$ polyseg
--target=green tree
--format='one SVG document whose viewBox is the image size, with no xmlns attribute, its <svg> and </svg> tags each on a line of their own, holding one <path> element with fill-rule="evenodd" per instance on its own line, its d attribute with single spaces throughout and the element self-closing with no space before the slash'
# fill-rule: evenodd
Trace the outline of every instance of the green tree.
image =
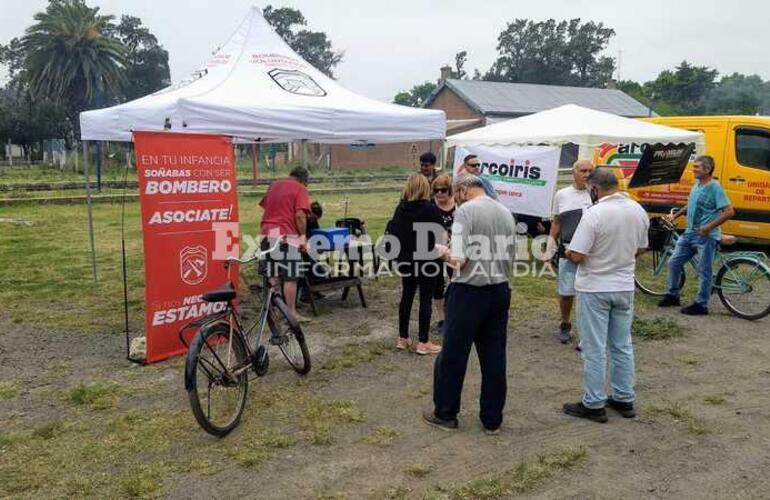
<svg viewBox="0 0 770 500">
<path fill-rule="evenodd" d="M 715 81 L 719 72 L 706 66 L 695 66 L 684 61 L 673 70 L 663 70 L 656 79 L 644 84 L 644 91 L 652 103 L 654 108 L 662 107 L 665 114 L 684 115 L 696 115 L 703 114 L 706 110 L 707 97 L 715 87 Z"/>
<path fill-rule="evenodd" d="M 9 76 L 9 83 L 0 92 L 0 140 L 5 143 L 9 138 L 15 143 L 24 145 L 36 143 L 43 139 L 65 137 L 69 147 L 77 136 L 79 112 L 96 106 L 112 104 L 147 95 L 169 84 L 168 54 L 159 44 L 157 38 L 134 16 L 122 16 L 118 24 L 112 24 L 113 17 L 100 15 L 98 9 L 88 7 L 83 0 L 51 0 L 46 10 L 35 15 L 35 24 L 28 29 L 23 39 L 14 39 L 4 46 L 0 46 L 0 65 L 5 66 Z"/>
<path fill-rule="evenodd" d="M 334 51 L 331 42 L 325 33 L 312 31 L 301 28 L 307 25 L 306 19 L 299 10 L 285 7 L 276 9 L 268 4 L 263 10 L 263 14 L 266 20 L 294 51 L 314 67 L 334 79 L 334 69 L 342 60 L 344 55 L 343 51 Z"/>
<path fill-rule="evenodd" d="M 571 77 L 573 84 L 583 87 L 604 87 L 611 78 L 615 68 L 615 62 L 613 58 L 600 55 L 606 48 L 610 40 L 615 34 L 614 30 L 607 28 L 601 23 L 595 23 L 591 21 L 581 24 L 579 19 L 571 19 L 568 24 L 566 51 L 566 59 L 571 61 Z"/>
<path fill-rule="evenodd" d="M 0 65 L 5 66 L 9 79 L 8 86 L 17 86 L 25 79 L 25 67 L 24 69 L 25 54 L 22 42 L 19 38 L 13 38 L 6 46 L 0 45 Z"/>
<path fill-rule="evenodd" d="M 399 92 L 392 101 L 397 104 L 414 107 L 422 107 L 430 96 L 437 90 L 437 84 L 428 81 L 421 84 L 413 86 L 411 90 Z"/>
<path fill-rule="evenodd" d="M 588 22 L 582 24 L 579 18 L 568 20 L 559 22 L 553 19 L 537 22 L 525 19 L 517 19 L 510 23 L 499 35 L 497 48 L 499 56 L 484 76 L 484 80 L 581 86 L 586 87 L 603 87 L 611 77 L 614 70 L 614 59 L 601 55 L 616 32 L 600 23 Z"/>
<path fill-rule="evenodd" d="M 757 75 L 745 75 L 736 73 L 723 77 L 708 94 L 706 101 L 705 110 L 707 114 L 741 114 L 745 115 L 766 114 L 770 111 L 770 82 L 765 82 Z"/>
<path fill-rule="evenodd" d="M 26 155 L 29 155 L 32 145 L 45 139 L 66 137 L 68 129 L 66 118 L 66 109 L 58 102 L 46 98 L 34 100 L 28 92 L 14 88 L 7 87 L 0 90 L 0 144 L 4 144 L 9 141 L 22 146 Z"/>
<path fill-rule="evenodd" d="M 110 36 L 112 16 L 99 15 L 99 8 L 90 8 L 81 0 L 51 0 L 45 12 L 35 14 L 36 23 L 27 29 L 23 41 L 26 58 L 25 65 L 29 75 L 30 88 L 33 95 L 68 100 L 75 112 L 87 107 L 109 103 L 119 97 L 125 80 L 125 46 L 117 39 Z"/>
<path fill-rule="evenodd" d="M 628 95 L 646 106 L 650 107 L 652 103 L 650 97 L 646 94 L 645 89 L 642 84 L 631 80 L 621 80 L 616 82 L 616 87 Z"/>
<path fill-rule="evenodd" d="M 454 78 L 459 79 L 463 79 L 467 78 L 467 73 L 464 68 L 467 61 L 467 51 L 464 50 L 459 52 L 455 55 L 455 67 L 453 73 Z"/>
<path fill-rule="evenodd" d="M 111 30 L 110 34 L 122 42 L 126 49 L 126 82 L 123 90 L 123 94 L 127 100 L 132 100 L 152 93 L 170 85 L 170 71 L 168 63 L 168 52 L 159 44 L 157 39 L 142 23 L 140 18 L 128 15 L 122 15 L 119 23 Z"/>
<path fill-rule="evenodd" d="M 23 147 L 28 155 L 33 144 L 45 139 L 67 137 L 68 130 L 66 109 L 59 100 L 42 97 L 32 98 L 28 82 L 28 73 L 25 67 L 26 54 L 22 41 L 16 37 L 4 46 L 0 46 L 0 65 L 5 66 L 9 79 L 5 87 L 0 89 L 0 145 L 10 141 Z"/>
</svg>

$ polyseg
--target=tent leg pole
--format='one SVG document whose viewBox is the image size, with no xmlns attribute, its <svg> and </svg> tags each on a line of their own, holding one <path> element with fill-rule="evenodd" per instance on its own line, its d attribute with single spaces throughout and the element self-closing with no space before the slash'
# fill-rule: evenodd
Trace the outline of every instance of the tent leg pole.
<svg viewBox="0 0 770 500">
<path fill-rule="evenodd" d="M 308 156 L 307 145 L 307 141 L 308 140 L 305 139 L 301 140 L 301 142 L 302 152 L 301 150 L 302 158 L 302 165 L 306 170 L 308 167 Z"/>
<path fill-rule="evenodd" d="M 258 154 L 256 150 L 257 148 L 256 144 L 252 143 L 251 146 L 252 171 L 253 177 L 253 185 L 256 189 L 257 185 L 258 173 L 257 166 L 258 158 Z"/>
<path fill-rule="evenodd" d="M 96 178 L 97 192 L 101 193 L 102 183 L 101 175 L 102 173 L 102 145 L 101 141 L 97 141 L 95 147 L 95 156 L 96 174 Z"/>
<path fill-rule="evenodd" d="M 440 162 L 439 164 L 442 171 L 448 166 L 446 164 L 447 160 L 447 150 L 448 152 L 447 144 L 445 139 L 441 140 Z"/>
<path fill-rule="evenodd" d="M 97 277 L 96 258 L 94 232 L 93 225 L 92 204 L 90 180 L 89 172 L 88 151 L 87 141 L 83 141 L 84 172 L 87 198 L 87 209 L 88 225 L 90 244 L 92 271 L 92 275 L 94 283 L 97 283 Z"/>
</svg>

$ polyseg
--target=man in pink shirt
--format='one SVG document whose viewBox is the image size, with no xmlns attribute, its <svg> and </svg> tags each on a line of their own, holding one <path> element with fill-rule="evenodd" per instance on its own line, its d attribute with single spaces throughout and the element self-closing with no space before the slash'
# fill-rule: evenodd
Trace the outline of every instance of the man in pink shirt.
<svg viewBox="0 0 770 500">
<path fill-rule="evenodd" d="M 307 187 L 309 172 L 305 167 L 296 167 L 290 173 L 289 177 L 272 183 L 259 205 L 264 209 L 260 231 L 262 237 L 262 249 L 266 250 L 273 246 L 276 239 L 284 239 L 277 250 L 267 256 L 268 274 L 271 278 L 279 278 L 283 284 L 283 293 L 287 306 L 298 321 L 308 321 L 296 312 L 297 282 L 302 276 L 303 259 L 301 253 L 305 251 L 308 214 L 310 213 L 310 201 Z"/>
</svg>

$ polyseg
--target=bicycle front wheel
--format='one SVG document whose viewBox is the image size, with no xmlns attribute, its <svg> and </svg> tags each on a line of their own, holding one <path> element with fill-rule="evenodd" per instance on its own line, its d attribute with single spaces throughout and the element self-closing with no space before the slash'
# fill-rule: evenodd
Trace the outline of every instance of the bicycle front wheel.
<svg viewBox="0 0 770 500">
<path fill-rule="evenodd" d="M 248 371 L 250 367 L 246 348 L 243 344 L 240 335 L 236 334 L 230 339 L 229 325 L 221 323 L 199 331 L 190 346 L 185 367 L 186 386 L 192 411 L 198 423 L 206 432 L 219 437 L 224 436 L 233 430 L 239 423 L 245 406 L 248 384 Z"/>
<path fill-rule="evenodd" d="M 274 339 L 287 361 L 294 370 L 301 375 L 307 374 L 311 368 L 311 363 L 309 353 L 304 335 L 299 324 L 294 316 L 289 312 L 288 308 L 280 296 L 276 295 L 272 297 L 272 302 L 268 319 L 268 323 Z"/>
<path fill-rule="evenodd" d="M 770 314 L 770 271 L 767 266 L 755 259 L 747 257 L 738 257 L 728 261 L 720 268 L 715 281 L 715 286 L 721 301 L 728 310 L 735 315 L 744 319 L 753 320 L 760 319 Z"/>
<path fill-rule="evenodd" d="M 638 289 L 647 295 L 656 296 L 664 296 L 667 290 L 667 279 L 668 269 L 666 256 L 665 252 L 655 250 L 651 250 L 639 255 L 636 260 L 635 279 L 635 284 Z M 685 281 L 685 273 L 684 270 L 681 274 L 679 286 L 680 290 L 683 288 Z"/>
</svg>

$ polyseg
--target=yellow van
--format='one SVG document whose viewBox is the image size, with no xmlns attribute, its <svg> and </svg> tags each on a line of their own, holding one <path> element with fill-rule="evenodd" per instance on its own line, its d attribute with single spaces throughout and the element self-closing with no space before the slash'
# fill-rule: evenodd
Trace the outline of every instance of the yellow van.
<svg viewBox="0 0 770 500">
<path fill-rule="evenodd" d="M 649 118 L 644 120 L 668 126 L 703 132 L 706 144 L 705 154 L 712 155 L 716 163 L 714 176 L 724 188 L 736 212 L 735 217 L 722 226 L 725 233 L 749 240 L 762 240 L 762 244 L 770 242 L 770 116 L 678 116 Z M 685 205 L 694 180 L 690 164 L 678 184 L 640 188 L 628 190 L 632 197 L 644 206 L 650 213 L 659 214 L 668 212 L 670 208 Z M 616 167 L 624 189 L 631 177 L 642 154 L 642 146 L 638 144 L 603 145 L 594 151 L 594 164 L 599 165 L 610 165 Z"/>
</svg>

